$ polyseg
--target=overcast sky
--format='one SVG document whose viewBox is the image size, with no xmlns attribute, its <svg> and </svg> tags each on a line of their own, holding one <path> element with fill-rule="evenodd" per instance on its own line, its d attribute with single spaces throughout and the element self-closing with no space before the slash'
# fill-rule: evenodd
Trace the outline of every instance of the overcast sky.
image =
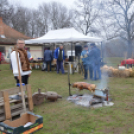
<svg viewBox="0 0 134 134">
<path fill-rule="evenodd" d="M 75 0 L 8 0 L 10 3 L 15 4 L 19 3 L 27 7 L 32 8 L 37 8 L 38 6 L 39 5 L 44 2 L 48 2 L 53 1 L 61 2 L 62 4 L 67 6 L 69 8 L 73 7 L 73 4 Z"/>
</svg>

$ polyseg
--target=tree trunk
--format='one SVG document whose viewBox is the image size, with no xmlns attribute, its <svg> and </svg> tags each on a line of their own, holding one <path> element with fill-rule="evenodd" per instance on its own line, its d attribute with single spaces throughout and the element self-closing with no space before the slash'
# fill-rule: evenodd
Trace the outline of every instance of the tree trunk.
<svg viewBox="0 0 134 134">
<path fill-rule="evenodd" d="M 132 41 L 130 40 L 128 40 L 127 53 L 127 58 L 132 58 L 133 47 L 132 46 Z"/>
</svg>

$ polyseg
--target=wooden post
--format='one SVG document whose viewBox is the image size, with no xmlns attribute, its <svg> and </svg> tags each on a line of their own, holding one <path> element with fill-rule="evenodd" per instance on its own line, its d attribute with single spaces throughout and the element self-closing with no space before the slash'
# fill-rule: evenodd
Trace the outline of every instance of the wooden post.
<svg viewBox="0 0 134 134">
<path fill-rule="evenodd" d="M 22 101 L 24 110 L 24 113 L 26 113 L 26 107 L 24 93 L 22 83 L 21 75 L 20 70 L 19 62 L 18 53 L 17 46 L 15 47 L 16 55 L 17 62 L 19 75 L 19 80 L 21 92 Z"/>
<path fill-rule="evenodd" d="M 9 101 L 9 97 L 8 92 L 4 91 L 3 92 L 3 96 L 4 102 L 5 116 L 6 120 L 10 120 L 12 118 L 11 114 L 11 110 Z"/>
<path fill-rule="evenodd" d="M 33 111 L 33 105 L 32 94 L 31 85 L 29 83 L 27 86 L 26 84 L 28 98 L 29 110 L 32 111 Z"/>
</svg>

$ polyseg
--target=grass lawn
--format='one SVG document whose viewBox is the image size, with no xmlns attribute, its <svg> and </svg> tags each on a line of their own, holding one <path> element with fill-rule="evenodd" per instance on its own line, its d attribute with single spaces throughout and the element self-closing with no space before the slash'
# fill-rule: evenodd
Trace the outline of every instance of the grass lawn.
<svg viewBox="0 0 134 134">
<path fill-rule="evenodd" d="M 38 114 L 43 116 L 44 122 L 44 128 L 34 134 L 134 134 L 134 126 L 133 128 L 134 122 L 134 96 L 133 98 L 134 90 L 134 78 L 109 78 L 109 83 L 108 85 L 110 89 L 111 98 L 115 104 L 113 107 L 106 107 L 95 109 L 91 109 L 77 106 L 72 103 L 70 103 L 66 100 L 68 96 L 68 88 L 67 75 L 56 74 L 56 72 L 51 72 L 49 73 L 38 70 L 33 70 L 29 83 L 31 84 L 33 93 L 40 88 L 44 91 L 55 91 L 59 94 L 63 96 L 62 100 L 59 99 L 58 101 L 53 103 L 51 102 L 44 101 L 44 103 L 38 106 L 34 106 L 34 113 Z M 15 81 L 12 74 L 12 71 L 9 70 L 9 65 L 0 65 L 0 69 L 3 71 L 0 71 L 0 90 L 5 89 L 11 88 L 15 87 Z M 83 81 L 83 77 L 79 74 L 71 75 L 71 83 L 79 81 Z M 120 61 L 120 59 L 113 58 L 108 61 L 113 61 L 109 64 L 113 64 L 115 67 Z M 76 93 L 79 91 L 73 90 L 72 93 Z M 96 83 L 91 81 L 90 81 L 85 82 Z M 87 91 L 83 92 L 91 93 Z"/>
</svg>

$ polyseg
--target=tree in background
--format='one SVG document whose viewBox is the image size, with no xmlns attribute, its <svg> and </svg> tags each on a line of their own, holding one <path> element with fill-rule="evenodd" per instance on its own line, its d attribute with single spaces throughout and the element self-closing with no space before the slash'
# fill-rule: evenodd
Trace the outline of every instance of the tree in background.
<svg viewBox="0 0 134 134">
<path fill-rule="evenodd" d="M 20 4 L 12 5 L 8 3 L 8 0 L 0 0 L 0 15 L 3 19 L 5 23 L 18 31 L 23 33 L 28 36 L 35 38 L 35 37 L 39 37 L 45 34 L 50 30 L 62 28 L 71 27 L 72 25 L 71 21 L 72 19 L 72 13 L 67 7 L 62 5 L 62 4 L 57 2 L 43 3 L 37 8 L 39 9 L 31 9 L 24 7 L 21 5 Z"/>
<path fill-rule="evenodd" d="M 99 28 L 96 27 L 96 20 L 98 19 L 100 10 L 101 10 L 101 8 L 98 1 L 94 0 L 80 0 L 76 1 L 76 9 L 74 11 L 74 27 L 75 27 L 80 30 L 83 34 L 88 35 L 90 33 L 99 33 Z M 98 4 L 95 3 L 98 2 Z"/>
<path fill-rule="evenodd" d="M 132 42 L 134 38 L 134 0 L 108 0 L 107 3 L 107 11 L 110 17 L 111 16 L 114 20 L 115 22 L 117 27 L 119 27 L 118 34 L 124 41 L 127 41 L 127 57 L 130 58 L 132 57 L 133 48 L 132 46 Z"/>
<path fill-rule="evenodd" d="M 49 14 L 51 23 L 51 29 L 56 29 L 69 27 L 73 26 L 71 24 L 72 15 L 69 9 L 65 6 L 59 3 L 55 2 L 51 2 L 49 5 L 50 10 Z"/>
<path fill-rule="evenodd" d="M 12 15 L 13 11 L 13 6 L 8 3 L 8 0 L 0 0 L 0 17 L 2 17 L 5 23 L 8 24 L 10 23 L 10 16 Z"/>
</svg>

